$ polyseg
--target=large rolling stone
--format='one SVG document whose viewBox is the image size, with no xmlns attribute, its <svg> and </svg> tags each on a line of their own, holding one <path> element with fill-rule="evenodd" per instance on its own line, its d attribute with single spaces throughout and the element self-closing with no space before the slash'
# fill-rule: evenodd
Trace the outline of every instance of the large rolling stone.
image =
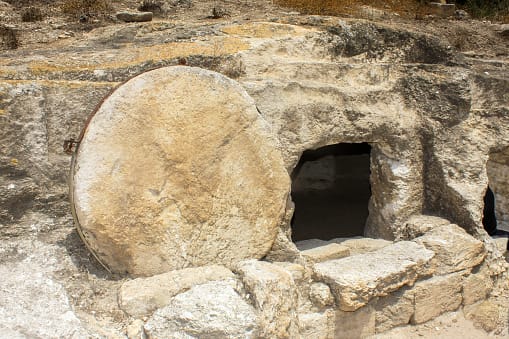
<svg viewBox="0 0 509 339">
<path fill-rule="evenodd" d="M 190 67 L 167 67 L 144 73 L 130 80 L 118 88 L 102 103 L 86 129 L 74 159 L 71 186 L 71 197 L 79 230 L 88 247 L 103 264 L 114 272 L 145 276 L 183 268 L 215 263 L 229 265 L 246 258 L 261 258 L 268 252 L 276 236 L 278 225 L 283 216 L 290 186 L 289 178 L 269 126 L 258 113 L 254 102 L 238 83 L 217 73 Z"/>
</svg>

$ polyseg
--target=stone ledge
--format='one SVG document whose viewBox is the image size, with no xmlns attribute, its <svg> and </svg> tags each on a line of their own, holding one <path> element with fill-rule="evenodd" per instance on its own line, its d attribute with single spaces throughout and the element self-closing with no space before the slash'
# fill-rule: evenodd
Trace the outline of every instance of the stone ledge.
<svg viewBox="0 0 509 339">
<path fill-rule="evenodd" d="M 323 262 L 314 265 L 314 270 L 317 280 L 323 281 L 329 285 L 339 304 L 339 308 L 344 311 L 353 311 L 367 304 L 372 297 L 384 296 L 391 292 L 396 290 L 405 285 L 412 285 L 418 278 L 432 273 L 426 267 L 435 254 L 423 246 L 412 242 L 402 241 L 383 248 L 377 251 L 345 258 Z"/>
</svg>

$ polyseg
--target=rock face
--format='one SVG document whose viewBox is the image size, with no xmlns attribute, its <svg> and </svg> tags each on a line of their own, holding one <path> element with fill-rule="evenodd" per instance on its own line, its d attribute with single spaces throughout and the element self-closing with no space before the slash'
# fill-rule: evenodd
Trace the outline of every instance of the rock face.
<svg viewBox="0 0 509 339">
<path fill-rule="evenodd" d="M 256 312 L 253 307 L 240 297 L 234 289 L 228 283 L 220 282 L 212 282 L 196 286 L 172 299 L 169 305 L 156 311 L 144 327 L 149 339 L 156 339 L 207 338 L 214 339 L 229 338 L 233 339 L 240 338 L 257 338 Z"/>
<path fill-rule="evenodd" d="M 377 251 L 336 260 L 315 264 L 314 269 L 317 278 L 329 284 L 339 304 L 340 309 L 346 311 L 353 311 L 367 304 L 372 297 L 383 296 L 398 289 L 404 285 L 412 285 L 420 276 L 428 274 L 424 266 L 433 258 L 434 253 L 413 242 L 399 242 L 381 249 Z"/>
<path fill-rule="evenodd" d="M 101 262 L 115 272 L 126 272 L 136 275 L 151 275 L 171 270 L 214 263 L 230 264 L 245 258 L 260 258 L 268 252 L 277 234 L 279 222 L 284 213 L 289 187 L 289 178 L 269 127 L 260 116 L 251 98 L 233 81 L 216 73 L 189 67 L 173 67 L 147 72 L 130 80 L 110 95 L 97 111 L 86 129 L 75 159 L 72 194 L 77 220 L 85 241 Z"/>
</svg>

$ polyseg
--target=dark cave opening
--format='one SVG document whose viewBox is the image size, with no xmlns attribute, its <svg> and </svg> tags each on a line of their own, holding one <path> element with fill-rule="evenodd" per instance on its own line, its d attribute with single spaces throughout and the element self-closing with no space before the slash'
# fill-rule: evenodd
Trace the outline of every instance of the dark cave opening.
<svg viewBox="0 0 509 339">
<path fill-rule="evenodd" d="M 497 231 L 497 221 L 495 211 L 495 197 L 493 192 L 490 187 L 488 187 L 484 197 L 484 202 L 483 217 L 482 221 L 484 228 L 489 235 L 495 235 Z"/>
<path fill-rule="evenodd" d="M 329 240 L 334 238 L 343 237 L 363 236 L 368 213 L 368 205 L 371 194 L 370 181 L 370 160 L 371 146 L 367 143 L 341 143 L 319 148 L 315 150 L 307 150 L 302 155 L 292 174 L 292 198 L 295 204 L 295 210 L 292 222 L 292 241 L 299 241 L 309 239 L 315 239 Z"/>
</svg>

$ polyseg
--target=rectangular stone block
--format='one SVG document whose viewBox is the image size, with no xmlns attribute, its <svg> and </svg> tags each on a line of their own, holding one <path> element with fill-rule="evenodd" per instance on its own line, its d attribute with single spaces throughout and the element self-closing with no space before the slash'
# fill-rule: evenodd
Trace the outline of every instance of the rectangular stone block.
<svg viewBox="0 0 509 339">
<path fill-rule="evenodd" d="M 356 237 L 354 238 L 335 238 L 330 241 L 340 244 L 349 248 L 350 250 L 350 255 L 354 255 L 366 253 L 376 251 L 393 243 L 387 240 L 381 239 L 377 239 L 361 237 Z"/>
<path fill-rule="evenodd" d="M 299 333 L 301 338 L 310 339 L 334 339 L 335 321 L 335 312 L 331 310 L 328 310 L 322 313 L 311 313 L 299 314 Z"/>
<path fill-rule="evenodd" d="M 385 297 L 381 297 L 375 304 L 376 315 L 375 313 L 376 322 L 375 329 L 376 333 L 381 333 L 397 326 L 408 324 L 414 314 L 414 292 L 409 288 L 403 288 Z"/>
<path fill-rule="evenodd" d="M 490 276 L 487 266 L 483 265 L 476 273 L 471 274 L 464 279 L 463 282 L 462 297 L 463 295 L 463 305 L 470 305 L 485 299 L 491 291 L 493 287 L 493 281 Z"/>
<path fill-rule="evenodd" d="M 415 304 L 415 312 L 410 323 L 416 324 L 423 323 L 436 317 L 443 313 L 456 310 L 462 304 L 462 284 L 464 276 L 467 272 L 459 272 L 443 276 L 438 276 L 416 283 L 413 289 Z"/>
<path fill-rule="evenodd" d="M 375 309 L 369 305 L 352 312 L 338 311 L 336 312 L 335 339 L 341 339 L 364 338 L 375 335 Z"/>
<path fill-rule="evenodd" d="M 340 259 L 323 262 L 314 265 L 314 270 L 317 280 L 323 281 L 329 285 L 339 304 L 339 308 L 344 311 L 353 311 L 367 304 L 372 297 L 383 296 L 405 285 L 411 285 L 420 277 L 428 273 L 426 266 L 433 256 L 433 252 L 414 242 L 402 241 L 385 247 L 377 251 L 367 253 Z"/>
<path fill-rule="evenodd" d="M 253 260 L 248 260 L 239 263 L 236 268 L 236 272 L 240 275 L 246 289 L 252 297 L 253 303 L 255 307 L 259 312 L 258 320 L 260 325 L 260 336 L 264 338 L 295 338 L 298 334 L 299 329 L 298 324 L 298 318 L 296 310 L 298 305 L 298 295 L 295 283 L 291 275 L 288 271 L 277 265 L 268 262 Z"/>
<path fill-rule="evenodd" d="M 305 258 L 315 263 L 321 262 L 329 260 L 337 259 L 346 257 L 350 255 L 350 251 L 348 247 L 335 243 L 331 243 L 326 245 L 313 248 L 301 251 L 301 255 Z"/>
</svg>

